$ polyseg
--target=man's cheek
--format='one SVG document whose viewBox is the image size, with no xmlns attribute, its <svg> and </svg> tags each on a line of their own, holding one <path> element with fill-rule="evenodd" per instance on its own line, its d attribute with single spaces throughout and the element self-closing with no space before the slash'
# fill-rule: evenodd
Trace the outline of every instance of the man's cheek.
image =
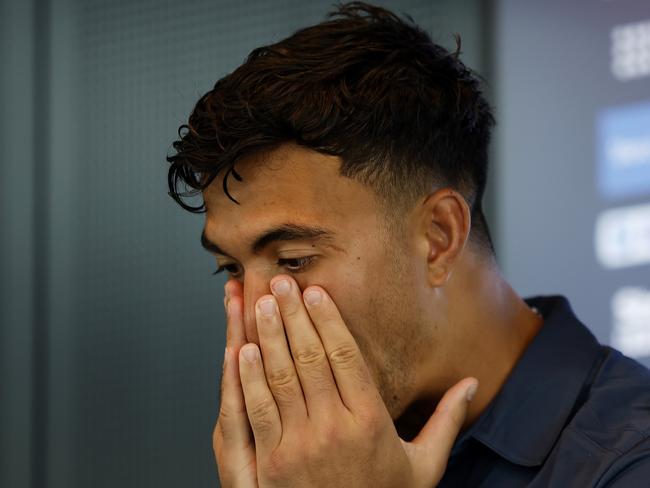
<svg viewBox="0 0 650 488">
<path fill-rule="evenodd" d="M 343 320 L 358 346 L 365 362 L 368 366 L 376 383 L 377 383 L 377 369 L 376 358 L 372 348 L 367 327 L 368 324 L 364 324 L 363 319 L 346 318 L 345 314 L 342 314 Z"/>
</svg>

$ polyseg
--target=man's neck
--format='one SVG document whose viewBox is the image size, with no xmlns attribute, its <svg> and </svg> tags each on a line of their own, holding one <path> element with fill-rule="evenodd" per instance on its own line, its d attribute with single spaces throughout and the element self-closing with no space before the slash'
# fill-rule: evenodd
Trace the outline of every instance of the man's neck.
<svg viewBox="0 0 650 488">
<path fill-rule="evenodd" d="M 464 261 L 455 272 L 454 283 L 450 283 L 449 298 L 452 302 L 451 309 L 456 311 L 456 315 L 450 319 L 450 325 L 456 329 L 454 336 L 460 338 L 448 344 L 444 354 L 432 354 L 433 358 L 445 357 L 448 365 L 432 364 L 422 365 L 424 382 L 421 394 L 394 423 L 402 439 L 409 440 L 419 432 L 433 412 L 439 400 L 447 389 L 464 377 L 473 376 L 479 380 L 479 388 L 470 406 L 462 430 L 466 429 L 476 421 L 498 393 L 512 370 L 542 325 L 543 319 L 533 312 L 504 279 L 496 266 L 487 266 L 471 258 Z"/>
<path fill-rule="evenodd" d="M 474 346 L 476 361 L 467 360 L 466 373 L 461 373 L 463 377 L 471 375 L 479 379 L 480 385 L 476 395 L 470 406 L 462 431 L 474 423 L 497 395 L 528 346 L 543 325 L 543 319 L 532 310 L 514 291 L 507 282 L 502 281 L 502 300 L 499 308 L 493 308 L 492 313 L 486 315 L 486 319 L 475 331 L 476 336 L 479 340 Z"/>
</svg>

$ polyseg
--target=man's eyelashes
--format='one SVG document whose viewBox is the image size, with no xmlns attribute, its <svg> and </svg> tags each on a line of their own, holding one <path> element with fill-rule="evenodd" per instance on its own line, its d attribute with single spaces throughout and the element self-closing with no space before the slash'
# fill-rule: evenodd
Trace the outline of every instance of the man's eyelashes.
<svg viewBox="0 0 650 488">
<path fill-rule="evenodd" d="M 290 273 L 299 273 L 305 271 L 307 267 L 311 264 L 315 257 L 313 256 L 304 256 L 306 257 L 290 258 L 282 258 L 277 261 L 275 265 L 283 267 Z M 239 277 L 242 273 L 241 267 L 237 264 L 232 263 L 219 266 L 212 274 L 215 275 L 226 271 L 233 277 Z"/>
</svg>

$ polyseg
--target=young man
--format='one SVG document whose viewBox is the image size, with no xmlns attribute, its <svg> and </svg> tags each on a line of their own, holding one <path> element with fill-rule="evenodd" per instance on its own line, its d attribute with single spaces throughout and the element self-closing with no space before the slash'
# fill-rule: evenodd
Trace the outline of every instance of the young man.
<svg viewBox="0 0 650 488">
<path fill-rule="evenodd" d="M 494 118 L 474 75 L 453 54 L 434 44 L 423 30 L 376 6 L 355 2 L 343 5 L 321 24 L 300 30 L 276 44 L 255 49 L 244 63 L 200 99 L 174 145 L 169 176 L 170 193 L 186 210 L 207 212 L 201 241 L 231 277 L 226 284 L 227 339 L 219 414 L 212 442 L 223 487 L 292 486 L 494 486 L 647 486 L 650 481 L 650 373 L 639 364 L 598 343 L 561 296 L 520 298 L 499 273 L 481 203 L 487 175 L 487 150 Z M 202 193 L 204 204 L 193 208 L 183 201 L 177 187 L 182 183 Z"/>
</svg>

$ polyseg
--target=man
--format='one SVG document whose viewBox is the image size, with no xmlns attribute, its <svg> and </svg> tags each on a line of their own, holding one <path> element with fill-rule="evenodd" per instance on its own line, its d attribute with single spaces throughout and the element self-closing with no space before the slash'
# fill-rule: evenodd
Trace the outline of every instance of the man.
<svg viewBox="0 0 650 488">
<path fill-rule="evenodd" d="M 426 32 L 383 9 L 359 2 L 342 5 L 322 23 L 298 31 L 283 41 L 253 50 L 244 64 L 220 81 L 200 99 L 174 145 L 169 176 L 170 193 L 186 210 L 207 212 L 201 241 L 231 278 L 226 284 L 227 337 L 219 414 L 212 438 L 221 482 L 225 487 L 282 486 L 494 486 L 650 486 L 650 373 L 639 364 L 600 344 L 573 314 L 564 296 L 520 298 L 499 273 L 481 203 L 486 182 L 488 145 L 494 118 L 474 75 L 453 54 L 432 43 Z M 202 193 L 204 204 L 194 208 L 183 201 L 177 185 L 183 183 Z"/>
</svg>

